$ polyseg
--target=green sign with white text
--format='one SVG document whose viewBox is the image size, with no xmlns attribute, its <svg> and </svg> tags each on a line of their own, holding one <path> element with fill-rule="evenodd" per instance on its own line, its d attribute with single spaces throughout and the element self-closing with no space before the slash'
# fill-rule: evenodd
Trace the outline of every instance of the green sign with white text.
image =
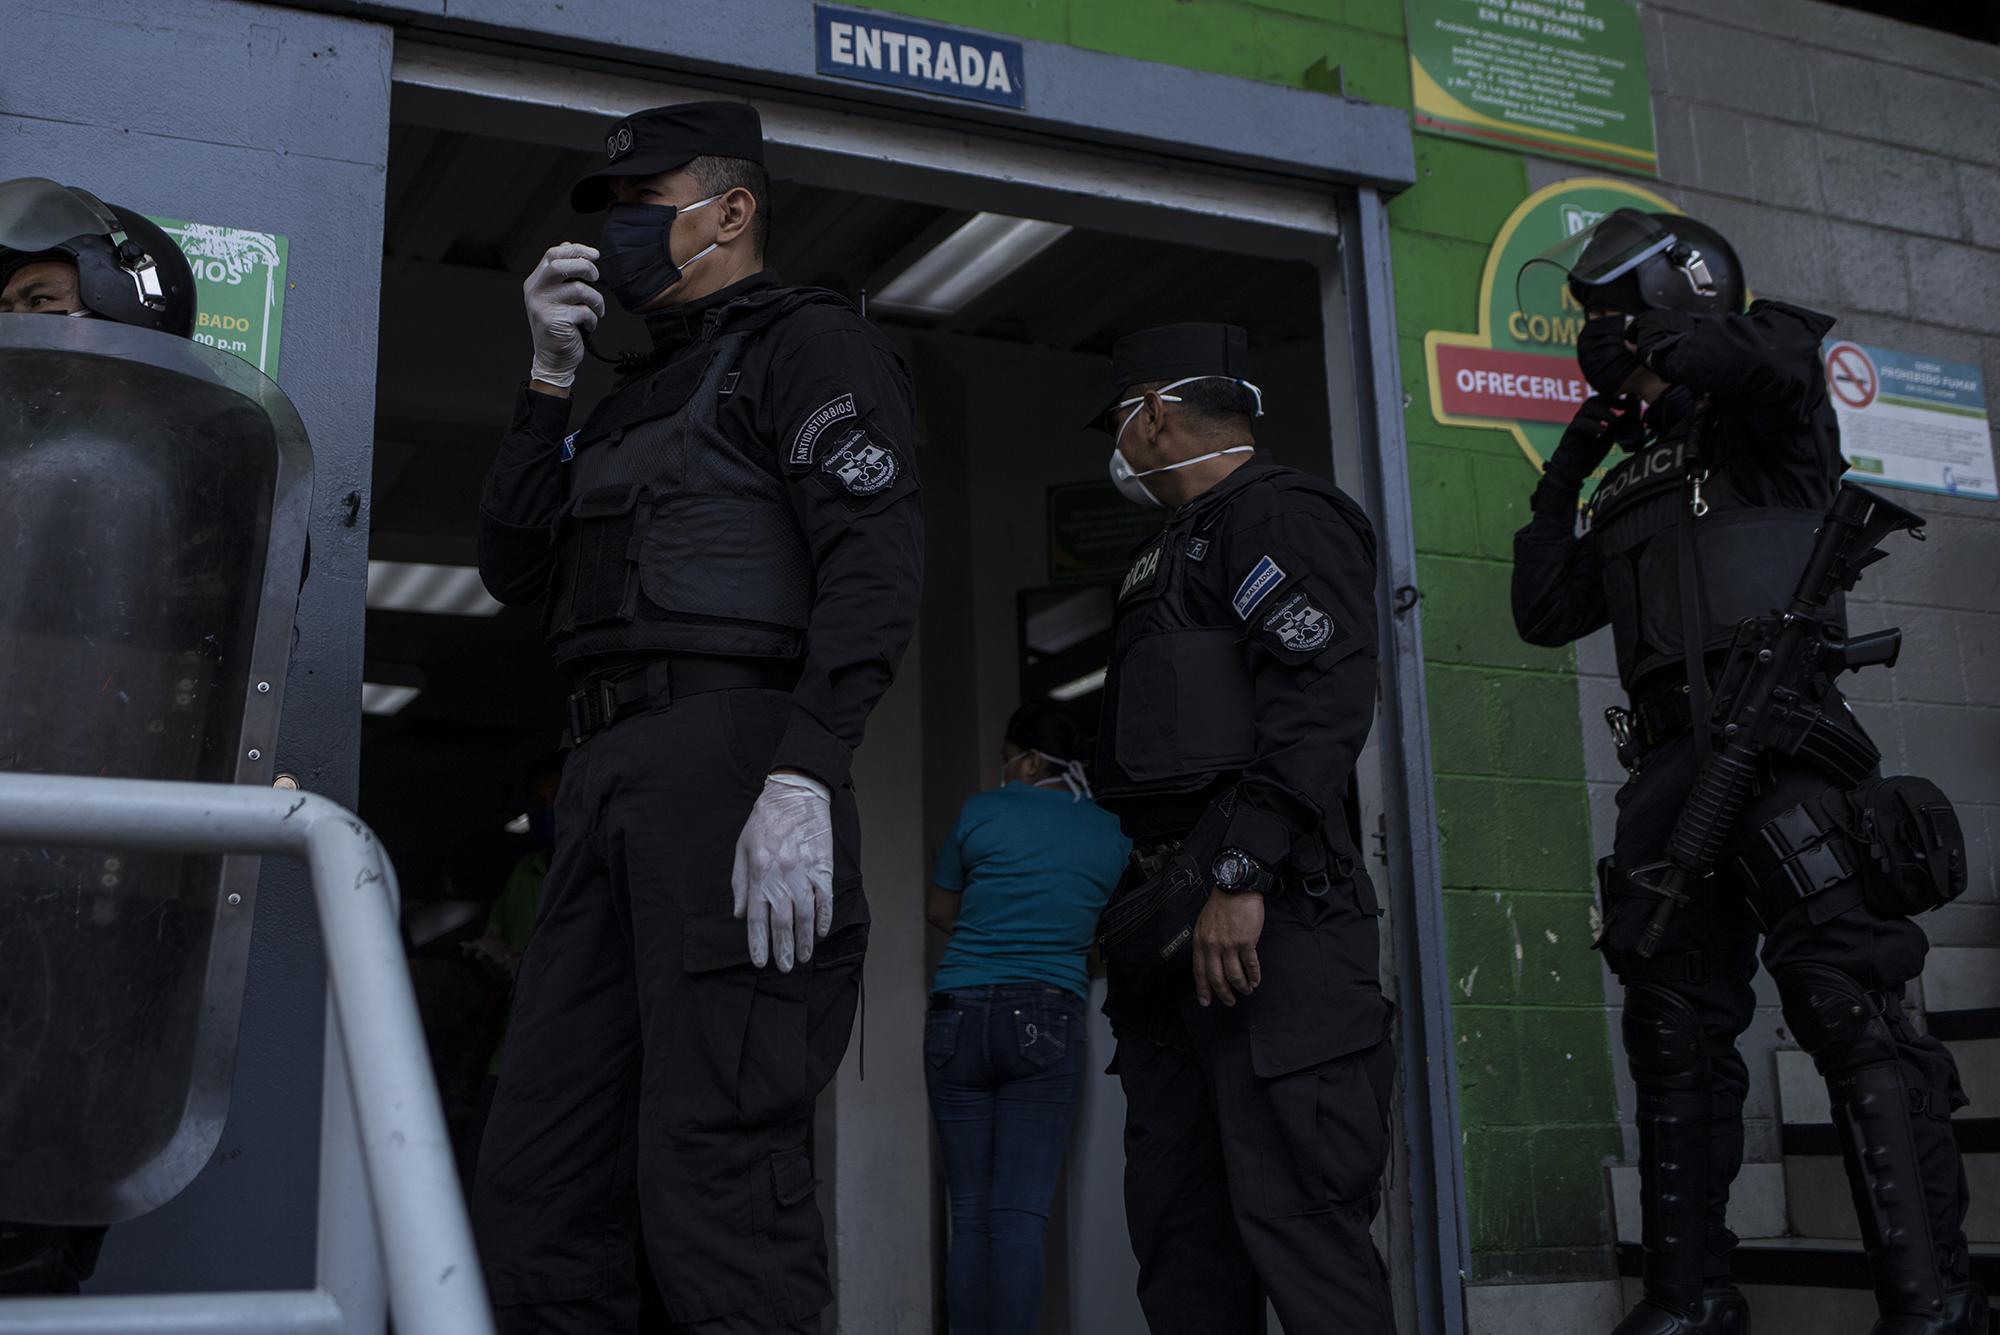
<svg viewBox="0 0 2000 1335">
<path fill-rule="evenodd" d="M 1630 0 L 1406 0 L 1415 121 L 1418 130 L 1648 175 L 1658 174 L 1648 75 L 1639 16 Z"/>
<path fill-rule="evenodd" d="M 198 312 L 194 340 L 236 354 L 275 381 L 278 370 L 281 326 L 286 285 L 287 240 L 284 236 L 200 223 L 153 218 L 179 244 L 195 274 Z"/>
</svg>

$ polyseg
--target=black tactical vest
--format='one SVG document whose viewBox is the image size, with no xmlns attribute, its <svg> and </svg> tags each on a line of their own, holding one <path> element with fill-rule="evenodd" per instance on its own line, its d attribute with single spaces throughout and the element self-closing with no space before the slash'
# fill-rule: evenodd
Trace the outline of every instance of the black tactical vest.
<svg viewBox="0 0 2000 1335">
<path fill-rule="evenodd" d="M 1693 500 L 1685 468 L 1686 439 L 1662 440 L 1624 459 L 1606 475 L 1589 503 L 1585 523 L 1598 542 L 1621 682 L 1629 693 L 1649 695 L 1685 679 L 1682 526 Z M 1708 513 L 1693 519 L 1693 553 L 1699 593 L 1697 631 L 1705 654 L 1728 648 L 1742 619 L 1769 615 L 1787 605 L 1808 557 L 1824 514 L 1822 510 L 1756 505 L 1741 498 L 1724 468 L 1716 468 L 1701 482 Z M 1835 600 L 1832 618 L 1844 623 L 1844 601 Z"/>
<path fill-rule="evenodd" d="M 1189 613 L 1186 598 L 1194 551 L 1205 555 L 1224 507 L 1210 506 L 1175 515 L 1158 538 L 1141 550 L 1128 570 L 1119 592 L 1098 744 L 1095 785 L 1100 798 L 1111 800 L 1151 794 L 1197 793 L 1244 766 L 1254 757 L 1252 683 L 1240 627 L 1201 624 Z"/>
<path fill-rule="evenodd" d="M 800 655 L 815 591 L 813 559 L 772 444 L 723 429 L 721 409 L 737 388 L 746 350 L 765 327 L 817 294 L 801 293 L 769 307 L 745 327 L 719 332 L 720 311 L 712 312 L 703 333 L 663 368 L 626 381 L 601 403 L 574 437 L 568 503 L 560 516 L 556 558 L 548 600 L 546 634 L 559 664 L 597 656 L 678 652 L 785 658 Z"/>
</svg>

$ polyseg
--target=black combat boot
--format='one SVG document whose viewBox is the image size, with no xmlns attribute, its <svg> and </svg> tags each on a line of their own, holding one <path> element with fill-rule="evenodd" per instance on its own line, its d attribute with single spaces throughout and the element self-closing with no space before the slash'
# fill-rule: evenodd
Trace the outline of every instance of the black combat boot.
<svg viewBox="0 0 2000 1335">
<path fill-rule="evenodd" d="M 1692 1311 L 1672 1309 L 1651 1296 L 1644 1300 L 1615 1328 L 1612 1335 L 1751 1335 L 1750 1313 L 1744 1296 L 1733 1285 L 1709 1285 Z"/>
<path fill-rule="evenodd" d="M 1636 983 L 1628 988 L 1623 1030 L 1638 1097 L 1644 1299 L 1614 1330 L 1611 1335 L 1750 1335 L 1749 1311 L 1741 1292 L 1708 1274 L 1713 1259 L 1728 1249 L 1710 1245 L 1732 1240 L 1720 1226 L 1710 1227 L 1712 1185 L 1727 1174 L 1714 1163 L 1717 1122 L 1713 1063 L 1707 1054 L 1698 1018 L 1685 1000 L 1658 984 Z"/>
<path fill-rule="evenodd" d="M 1987 1335 L 1989 1328 L 1988 1301 L 1984 1289 L 1976 1284 L 1968 1283 L 1945 1291 L 1943 1311 L 1927 1316 L 1900 1314 L 1882 1316 L 1872 1328 L 1871 1335 Z"/>
<path fill-rule="evenodd" d="M 1846 1167 L 1881 1314 L 1870 1335 L 1988 1335 L 1987 1296 L 1981 1287 L 1963 1281 L 1964 1249 L 1962 1239 L 1936 1239 L 1925 1188 L 1912 1104 L 1901 1066 L 1892 1061 L 1873 1063 L 1829 1076 L 1828 1085 Z"/>
</svg>

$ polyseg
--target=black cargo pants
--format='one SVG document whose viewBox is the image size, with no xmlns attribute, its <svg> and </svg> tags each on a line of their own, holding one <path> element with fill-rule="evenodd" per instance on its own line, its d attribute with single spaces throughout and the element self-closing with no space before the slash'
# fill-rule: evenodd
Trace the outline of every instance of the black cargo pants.
<svg viewBox="0 0 2000 1335">
<path fill-rule="evenodd" d="M 633 1332 L 640 1304 L 633 1263 L 636 1228 L 676 1328 L 690 1335 L 815 1332 L 831 1295 L 811 1151 L 813 1103 L 843 1058 L 856 1010 L 868 917 L 858 872 L 858 826 L 851 788 L 834 796 L 836 914 L 832 934 L 790 975 L 749 965 L 745 925 L 733 916 L 730 882 L 735 845 L 791 712 L 788 693 L 736 688 L 688 696 L 600 731 L 569 755 L 557 804 L 557 846 L 513 1002 L 499 1082 L 478 1160 L 473 1212 L 486 1274 L 502 1332 Z"/>
<path fill-rule="evenodd" d="M 1138 1295 L 1152 1335 L 1262 1335 L 1267 1297 L 1287 1331 L 1394 1335 L 1386 1270 L 1370 1235 L 1388 1155 L 1388 1112 L 1395 1074 L 1388 1005 L 1378 989 L 1378 923 L 1360 873 L 1321 898 L 1292 887 L 1267 897 L 1265 928 L 1258 947 L 1263 984 L 1234 1007 L 1197 1005 L 1190 980 L 1165 998 L 1124 996 L 1114 971 L 1105 1008 L 1119 1040 L 1113 1062 L 1127 1101 L 1125 1194 L 1128 1226 L 1140 1270 Z"/>
<path fill-rule="evenodd" d="M 1623 985 L 1658 985 L 1688 1003 L 1700 1022 L 1712 1083 L 1706 1273 L 1717 1280 L 1727 1276 L 1735 1239 L 1724 1223 L 1729 1190 L 1745 1154 L 1742 1109 L 1749 1074 L 1735 1043 L 1754 1017 L 1760 930 L 1726 856 L 1716 874 L 1695 884 L 1690 905 L 1676 912 L 1654 957 L 1644 960 L 1633 949 L 1659 899 L 1627 884 L 1622 873 L 1661 861 L 1697 773 L 1693 739 L 1688 733 L 1645 758 L 1641 771 L 1620 789 L 1613 855 L 1603 877 L 1604 955 Z M 1901 999 L 1906 983 L 1921 972 L 1929 944 L 1921 926 L 1907 918 L 1881 916 L 1861 901 L 1859 885 L 1842 882 L 1780 918 L 1762 940 L 1761 961 L 1779 980 L 1796 965 L 1825 965 L 1847 974 L 1865 990 Z M 1890 1022 L 1905 1083 L 1918 1105 L 1912 1118 L 1934 1238 L 1957 1258 L 1953 1271 L 1961 1278 L 1966 1264 L 1962 1224 L 1970 1200 L 1948 1118 L 1963 1101 L 1953 1057 L 1944 1045 L 1895 1016 Z M 1755 831 L 1785 810 L 1833 786 L 1818 770 L 1780 759 L 1739 818 L 1738 832 Z"/>
</svg>

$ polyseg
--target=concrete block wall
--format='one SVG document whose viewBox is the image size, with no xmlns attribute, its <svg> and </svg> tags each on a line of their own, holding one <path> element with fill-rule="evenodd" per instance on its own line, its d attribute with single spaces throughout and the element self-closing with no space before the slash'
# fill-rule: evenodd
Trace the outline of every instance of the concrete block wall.
<svg viewBox="0 0 2000 1335">
<path fill-rule="evenodd" d="M 1431 719 L 1470 1229 L 1474 1280 L 1555 1279 L 1605 1274 L 1609 1236 L 1599 1163 L 1620 1152 L 1600 967 L 1592 951 L 1592 865 L 1573 652 L 1529 647 L 1514 632 L 1509 602 L 1512 533 L 1525 522 L 1535 473 L 1506 433 L 1439 426 L 1430 415 L 1422 339 L 1429 329 L 1475 329 L 1480 279 L 1490 241 L 1530 186 L 1519 154 L 1422 136 L 1416 141 L 1419 185 L 1390 204 L 1413 504 L 1425 614 L 1426 683 Z"/>
<path fill-rule="evenodd" d="M 1642 4 L 1665 194 L 1731 236 L 1758 295 L 1791 301 L 1839 316 L 1836 336 L 1980 365 L 1991 392 L 2000 386 L 2000 50 L 1898 22 L 1802 0 L 1744 6 L 1712 0 L 1649 0 Z M 2000 503 L 1898 490 L 1889 494 L 1930 518 L 1928 543 L 1899 542 L 1856 591 L 1849 617 L 1856 630 L 1899 625 L 1906 636 L 1901 665 L 1845 678 L 1846 689 L 1884 754 L 1884 771 L 1928 774 L 1953 796 L 1972 844 L 1972 883 L 1963 899 L 1923 920 L 1937 945 L 2000 946 L 2000 682 Z M 1620 771 L 1601 721 L 1603 708 L 1619 700 L 1608 636 L 1602 633 L 1578 647 L 1579 696 L 1594 845 L 1609 850 Z M 1790 1041 L 1769 979 L 1759 977 L 1757 1017 L 1741 1046 L 1754 1074 L 1746 1118 L 1751 1162 L 1779 1158 L 1772 1051 Z M 1629 1152 L 1637 1147 L 1621 1052 L 1619 1098 Z M 1564 165 L 1530 162 L 1532 187 L 1575 173 Z M 1616 1004 L 1609 1010 L 1611 1042 L 1619 1047 Z"/>
</svg>

